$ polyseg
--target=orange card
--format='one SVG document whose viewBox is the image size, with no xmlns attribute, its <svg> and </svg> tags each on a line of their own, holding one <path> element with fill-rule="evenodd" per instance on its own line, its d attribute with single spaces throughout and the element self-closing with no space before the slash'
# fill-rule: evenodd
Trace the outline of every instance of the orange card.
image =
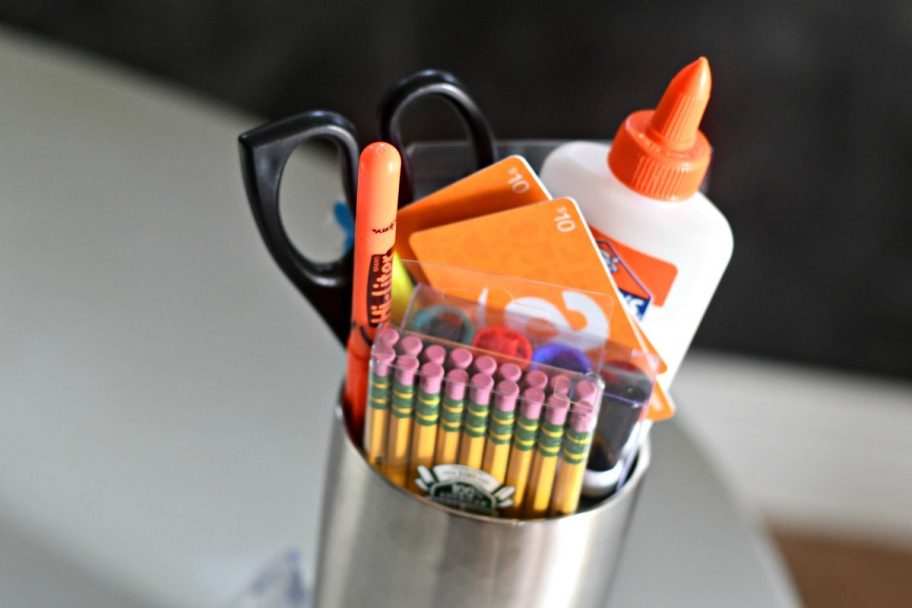
<svg viewBox="0 0 912 608">
<path fill-rule="evenodd" d="M 567 197 L 506 210 L 412 233 L 409 238 L 410 248 L 420 262 L 430 262 L 505 276 L 501 288 L 508 301 L 497 303 L 498 291 L 485 284 L 499 277 L 479 276 L 474 286 L 467 272 L 429 264 L 423 269 L 429 284 L 444 291 L 457 285 L 461 297 L 486 300 L 488 304 L 505 309 L 508 302 L 529 306 L 545 313 L 546 318 L 564 333 L 570 343 L 584 350 L 601 349 L 608 340 L 626 347 L 656 355 L 655 351 L 642 335 L 620 298 L 593 239 L 575 202 Z M 656 421 L 673 415 L 673 405 L 657 384 L 647 417 Z M 520 277 L 534 282 L 515 281 L 511 277 Z M 551 284 L 563 286 L 568 290 L 557 289 Z"/>
<path fill-rule="evenodd" d="M 478 171 L 401 209 L 397 217 L 396 250 L 402 259 L 417 259 L 410 243 L 410 236 L 416 232 L 483 215 L 550 199 L 550 195 L 523 157 L 510 156 Z"/>
</svg>

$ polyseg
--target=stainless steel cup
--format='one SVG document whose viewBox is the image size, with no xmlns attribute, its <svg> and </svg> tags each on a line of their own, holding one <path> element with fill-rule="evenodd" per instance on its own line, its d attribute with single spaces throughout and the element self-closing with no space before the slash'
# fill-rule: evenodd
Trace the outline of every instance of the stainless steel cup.
<svg viewBox="0 0 912 608">
<path fill-rule="evenodd" d="M 604 608 L 644 473 L 649 466 L 650 452 L 648 441 L 644 444 L 629 479 L 621 491 L 590 508 L 561 518 L 523 521 L 487 517 L 452 511 L 397 487 L 368 465 L 344 428 L 341 407 L 336 407 L 332 433 L 323 505 L 315 597 L 315 608 Z"/>
</svg>

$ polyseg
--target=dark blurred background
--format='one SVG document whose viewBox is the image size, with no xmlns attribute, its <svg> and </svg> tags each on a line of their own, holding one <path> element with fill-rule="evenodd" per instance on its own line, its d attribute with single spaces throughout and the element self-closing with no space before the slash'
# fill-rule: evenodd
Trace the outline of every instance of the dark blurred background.
<svg viewBox="0 0 912 608">
<path fill-rule="evenodd" d="M 376 136 L 375 106 L 392 82 L 423 67 L 444 68 L 460 77 L 484 109 L 500 137 L 610 138 L 629 111 L 654 106 L 673 73 L 703 53 L 710 59 L 714 77 L 713 97 L 703 127 L 715 148 L 710 197 L 731 221 L 736 239 L 735 255 L 697 337 L 697 345 L 805 362 L 912 377 L 912 2 L 793 0 L 754 2 L 724 0 L 531 4 L 427 0 L 396 3 L 208 0 L 104 0 L 73 3 L 31 0 L 0 0 L 0 21 L 173 82 L 266 119 L 319 107 L 333 108 L 352 118 L 365 136 Z M 448 137 L 459 133 L 454 120 L 436 107 L 406 125 L 423 136 Z"/>
</svg>

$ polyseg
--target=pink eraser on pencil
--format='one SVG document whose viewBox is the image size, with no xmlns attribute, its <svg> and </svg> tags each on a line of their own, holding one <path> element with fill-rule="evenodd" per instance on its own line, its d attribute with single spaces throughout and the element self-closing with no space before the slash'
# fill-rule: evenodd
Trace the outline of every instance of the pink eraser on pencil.
<svg viewBox="0 0 912 608">
<path fill-rule="evenodd" d="M 494 385 L 493 379 L 490 375 L 484 374 L 479 372 L 472 376 L 471 383 L 470 397 L 473 402 L 480 404 L 489 404 L 491 391 Z"/>
<path fill-rule="evenodd" d="M 420 357 L 426 362 L 432 362 L 443 366 L 446 356 L 446 351 L 441 345 L 433 344 L 424 349 Z"/>
<path fill-rule="evenodd" d="M 570 378 L 562 374 L 553 376 L 550 382 L 550 387 L 553 394 L 564 396 L 568 396 L 572 385 Z"/>
<path fill-rule="evenodd" d="M 517 364 L 507 362 L 503 364 L 498 368 L 497 373 L 498 378 L 504 380 L 508 380 L 512 382 L 518 382 L 522 374 L 522 370 Z"/>
<path fill-rule="evenodd" d="M 421 366 L 420 371 L 420 390 L 425 393 L 430 394 L 435 394 L 439 393 L 444 376 L 444 371 L 441 364 L 430 361 Z"/>
<path fill-rule="evenodd" d="M 373 373 L 380 377 L 387 377 L 392 363 L 395 358 L 395 353 L 391 346 L 384 343 L 376 343 L 373 347 L 371 353 L 373 364 Z"/>
<path fill-rule="evenodd" d="M 447 373 L 445 378 L 446 386 L 446 397 L 455 401 L 460 401 L 464 399 L 469 376 L 467 372 L 463 369 L 452 369 Z"/>
<path fill-rule="evenodd" d="M 531 420 L 536 420 L 540 417 L 543 404 L 545 400 L 545 392 L 540 388 L 531 387 L 522 392 L 522 401 L 520 409 L 522 416 Z"/>
<path fill-rule="evenodd" d="M 572 412 L 570 416 L 570 428 L 577 433 L 584 433 L 588 434 L 594 428 L 596 419 L 594 412 L 590 409 L 577 409 Z"/>
<path fill-rule="evenodd" d="M 534 370 L 527 373 L 523 379 L 523 384 L 525 388 L 530 388 L 545 389 L 548 383 L 548 378 L 547 374 L 539 370 Z"/>
<path fill-rule="evenodd" d="M 385 344 L 393 348 L 400 338 L 399 332 L 391 326 L 386 326 L 378 335 L 375 341 Z"/>
<path fill-rule="evenodd" d="M 473 358 L 472 352 L 464 348 L 456 348 L 449 354 L 449 365 L 455 368 L 466 370 L 472 362 Z"/>
<path fill-rule="evenodd" d="M 498 382 L 495 388 L 495 396 L 494 405 L 495 409 L 506 412 L 514 411 L 516 405 L 516 401 L 519 395 L 519 387 L 514 381 L 505 379 Z"/>
<path fill-rule="evenodd" d="M 494 358 L 486 355 L 483 355 L 475 359 L 474 366 L 475 371 L 481 374 L 490 376 L 493 375 L 497 367 L 497 363 Z"/>
<path fill-rule="evenodd" d="M 569 408 L 570 402 L 568 397 L 564 395 L 554 393 L 548 397 L 546 405 L 544 409 L 544 419 L 548 422 L 554 425 L 561 426 L 565 424 Z"/>
<path fill-rule="evenodd" d="M 416 357 L 409 355 L 401 355 L 396 359 L 395 372 L 395 381 L 408 387 L 414 384 L 415 375 L 419 368 L 419 363 Z"/>
<path fill-rule="evenodd" d="M 600 391 L 597 385 L 591 381 L 583 379 L 578 382 L 575 388 L 574 397 L 577 402 L 590 408 L 594 408 L 596 406 Z"/>
<path fill-rule="evenodd" d="M 400 339 L 398 345 L 400 354 L 417 357 L 423 348 L 423 343 L 419 337 L 412 335 L 408 335 Z"/>
</svg>

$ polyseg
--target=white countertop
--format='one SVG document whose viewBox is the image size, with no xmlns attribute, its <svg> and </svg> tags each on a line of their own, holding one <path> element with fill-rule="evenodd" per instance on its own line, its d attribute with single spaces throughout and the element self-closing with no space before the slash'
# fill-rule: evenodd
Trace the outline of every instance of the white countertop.
<svg viewBox="0 0 912 608">
<path fill-rule="evenodd" d="M 0 30 L 0 342 L 0 604 L 17 606 L 166 607 L 217 606 L 231 599 L 268 560 L 287 547 L 300 546 L 305 563 L 312 564 L 323 461 L 332 400 L 344 355 L 320 320 L 275 267 L 260 240 L 244 197 L 236 148 L 236 135 L 259 123 L 153 81 Z M 688 435 L 674 422 L 654 429 L 654 457 L 613 599 L 623 606 L 793 606 L 791 585 L 752 521 L 741 511 Z M 328 203 L 339 182 L 320 157 L 303 154 L 296 158 L 283 194 L 303 236 L 319 236 L 329 247 Z"/>
</svg>

